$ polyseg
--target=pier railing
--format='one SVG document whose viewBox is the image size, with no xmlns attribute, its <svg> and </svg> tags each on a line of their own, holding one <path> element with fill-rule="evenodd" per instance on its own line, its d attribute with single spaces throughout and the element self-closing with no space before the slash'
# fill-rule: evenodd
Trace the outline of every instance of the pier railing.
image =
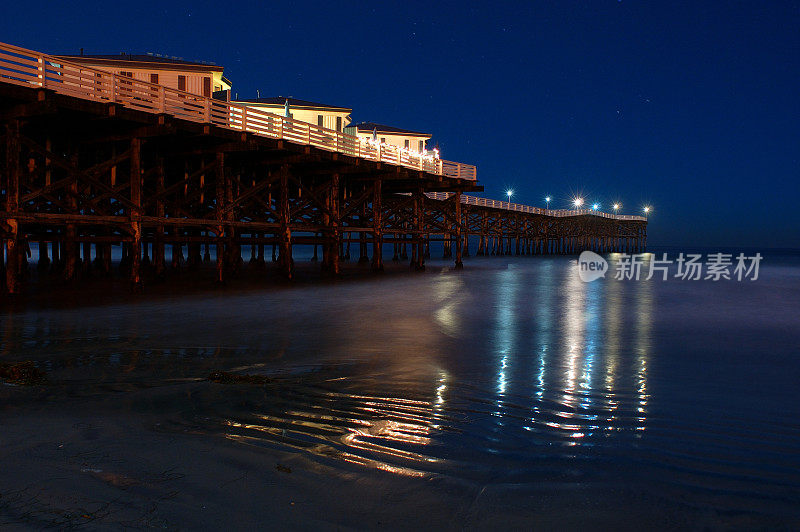
<svg viewBox="0 0 800 532">
<path fill-rule="evenodd" d="M 646 221 L 646 217 L 634 215 L 622 215 L 607 213 L 590 209 L 573 210 L 567 209 L 547 209 L 515 203 L 466 195 L 462 194 L 460 200 L 462 204 L 493 208 L 526 213 L 539 214 L 547 216 L 560 217 L 569 217 L 587 215 L 619 220 Z M 446 192 L 430 192 L 425 194 L 431 199 L 442 200 L 448 199 L 454 193 Z"/>
<path fill-rule="evenodd" d="M 0 42 L 0 81 L 27 87 L 39 87 L 83 99 L 118 104 L 150 113 L 171 115 L 186 120 L 210 124 L 323 149 L 365 159 L 383 162 L 448 177 L 470 180 L 476 180 L 476 166 L 448 161 L 429 155 L 419 154 L 395 146 L 361 141 L 358 137 L 286 117 L 245 105 L 227 102 L 143 81 L 70 62 L 48 55 Z"/>
</svg>

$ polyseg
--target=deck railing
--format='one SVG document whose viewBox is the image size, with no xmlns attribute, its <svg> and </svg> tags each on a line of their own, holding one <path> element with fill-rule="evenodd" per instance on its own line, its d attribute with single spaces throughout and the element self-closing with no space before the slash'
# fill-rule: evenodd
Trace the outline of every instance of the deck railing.
<svg viewBox="0 0 800 532">
<path fill-rule="evenodd" d="M 114 103 L 146 112 L 171 115 L 186 120 L 215 125 L 319 148 L 352 156 L 396 165 L 454 178 L 476 180 L 476 166 L 448 161 L 389 145 L 361 141 L 358 137 L 289 118 L 245 105 L 221 101 L 62 60 L 56 57 L 6 44 L 0 42 L 0 81 L 27 87 L 41 87 L 58 93 L 95 101 Z"/>
<path fill-rule="evenodd" d="M 563 209 L 553 210 L 497 200 L 466 195 L 462 194 L 460 201 L 463 204 L 507 210 L 525 213 L 539 214 L 548 216 L 559 217 L 568 217 L 585 215 L 589 215 L 618 220 L 623 220 L 646 221 L 646 217 L 634 215 L 622 215 L 607 213 L 590 209 L 575 210 Z M 446 192 L 431 192 L 426 194 L 430 199 L 443 200 L 448 199 L 454 193 Z"/>
</svg>

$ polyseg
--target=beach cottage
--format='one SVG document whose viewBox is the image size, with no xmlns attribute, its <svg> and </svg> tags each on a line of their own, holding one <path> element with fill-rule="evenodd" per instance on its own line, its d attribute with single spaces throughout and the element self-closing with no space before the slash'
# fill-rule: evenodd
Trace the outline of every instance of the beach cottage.
<svg viewBox="0 0 800 532">
<path fill-rule="evenodd" d="M 322 127 L 342 132 L 350 124 L 352 109 L 350 108 L 319 103 L 291 97 L 273 97 L 235 100 L 237 104 L 255 108 L 281 116 L 286 116 L 287 110 L 290 118 Z"/>
<path fill-rule="evenodd" d="M 382 144 L 386 144 L 416 152 L 423 153 L 426 148 L 426 142 L 431 138 L 431 134 L 418 132 L 370 122 L 362 122 L 345 128 L 345 132 L 358 137 L 363 141 L 373 140 Z"/>
<path fill-rule="evenodd" d="M 62 55 L 57 57 L 63 60 L 126 77 L 156 84 L 202 96 L 211 97 L 226 101 L 230 100 L 231 82 L 223 75 L 223 67 L 212 63 L 188 61 L 174 57 L 168 57 L 152 54 L 129 54 L 123 53 L 118 55 Z"/>
</svg>

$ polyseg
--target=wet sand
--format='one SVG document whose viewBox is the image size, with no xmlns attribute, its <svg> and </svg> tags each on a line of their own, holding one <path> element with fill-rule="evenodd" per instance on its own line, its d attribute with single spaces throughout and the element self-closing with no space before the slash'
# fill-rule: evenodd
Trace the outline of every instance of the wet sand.
<svg viewBox="0 0 800 532">
<path fill-rule="evenodd" d="M 47 295 L 6 306 L 0 324 L 0 363 L 34 360 L 50 383 L 31 387 L 0 384 L 0 522 L 2 529 L 85 528 L 247 529 L 262 528 L 337 529 L 390 528 L 456 529 L 517 528 L 557 529 L 796 528 L 800 525 L 800 453 L 794 392 L 798 376 L 796 312 L 799 271 L 795 264 L 764 270 L 762 284 L 580 283 L 566 257 L 545 259 L 473 259 L 462 273 L 436 262 L 423 274 L 408 274 L 402 264 L 390 275 L 330 282 L 303 280 L 292 286 L 234 282 L 224 287 L 137 294 L 92 287 L 98 297 L 77 301 L 70 295 Z M 218 370 L 259 376 L 248 384 L 220 384 L 207 379 Z"/>
<path fill-rule="evenodd" d="M 272 448 L 254 447 L 219 436 L 159 431 L 157 416 L 133 411 L 138 401 L 149 402 L 164 391 L 155 389 L 59 402 L 35 408 L 14 409 L 14 416 L 3 415 L 3 469 L 0 475 L 0 524 L 5 530 L 76 527 L 92 529 L 122 528 L 211 529 L 299 528 L 308 529 L 420 528 L 446 530 L 499 527 L 560 529 L 584 527 L 625 529 L 691 527 L 719 523 L 718 516 L 687 516 L 683 507 L 666 499 L 653 500 L 635 487 L 609 481 L 599 485 L 566 478 L 561 482 L 480 484 L 448 477 L 404 475 Z M 194 388 L 211 384 L 176 385 L 189 395 Z M 750 527 L 756 522 L 730 520 L 726 523 Z"/>
</svg>

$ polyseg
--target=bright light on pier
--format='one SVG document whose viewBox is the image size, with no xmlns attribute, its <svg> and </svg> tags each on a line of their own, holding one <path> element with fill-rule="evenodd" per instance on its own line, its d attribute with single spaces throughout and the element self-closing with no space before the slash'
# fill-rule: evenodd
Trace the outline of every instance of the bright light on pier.
<svg viewBox="0 0 800 532">
<path fill-rule="evenodd" d="M 580 208 L 583 204 L 584 202 L 583 198 L 575 198 L 573 202 L 573 203 L 576 208 Z"/>
<path fill-rule="evenodd" d="M 508 189 L 506 192 L 507 195 L 510 202 L 512 196 L 514 193 L 515 192 L 511 189 Z"/>
<path fill-rule="evenodd" d="M 600 205 L 597 203 L 596 203 L 592 205 L 592 209 L 595 211 L 597 211 L 599 209 Z"/>
<path fill-rule="evenodd" d="M 621 204 L 617 203 L 614 203 L 613 206 L 614 211 L 617 211 L 621 208 Z"/>
</svg>

